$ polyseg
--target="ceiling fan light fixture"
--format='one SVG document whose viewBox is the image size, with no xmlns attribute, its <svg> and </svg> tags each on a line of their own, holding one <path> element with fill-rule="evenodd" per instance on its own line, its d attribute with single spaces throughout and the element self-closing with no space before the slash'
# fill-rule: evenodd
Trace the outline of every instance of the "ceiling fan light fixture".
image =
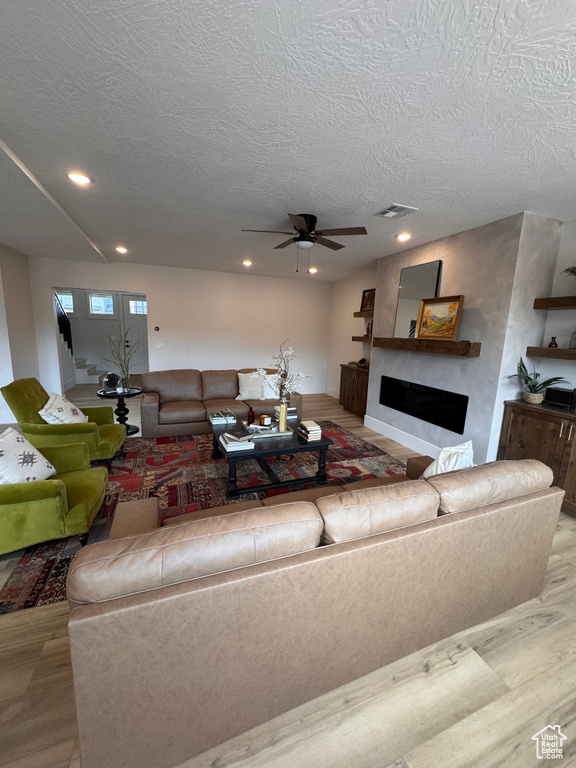
<svg viewBox="0 0 576 768">
<path fill-rule="evenodd" d="M 297 239 L 296 244 L 298 248 L 303 250 L 307 250 L 313 247 L 314 243 L 314 241 L 307 239 Z"/>
<path fill-rule="evenodd" d="M 84 186 L 91 184 L 93 180 L 85 174 L 77 171 L 71 171 L 66 174 L 67 178 L 71 181 L 79 185 Z"/>
</svg>

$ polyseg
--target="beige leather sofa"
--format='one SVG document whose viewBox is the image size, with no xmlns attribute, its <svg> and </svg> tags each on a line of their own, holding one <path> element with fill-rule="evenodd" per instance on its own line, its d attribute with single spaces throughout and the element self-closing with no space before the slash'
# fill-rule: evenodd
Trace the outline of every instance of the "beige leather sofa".
<svg viewBox="0 0 576 768">
<path fill-rule="evenodd" d="M 86 547 L 74 560 L 68 578 L 68 596 L 73 608 L 69 628 L 83 768 L 168 768 L 311 699 L 437 641 L 516 606 L 541 592 L 564 491 L 551 487 L 552 471 L 536 460 L 500 462 L 422 480 L 406 479 L 363 489 L 354 484 L 311 501 L 293 501 L 294 493 L 277 497 L 277 504 L 246 509 L 246 502 L 219 508 L 221 513 Z"/>
<path fill-rule="evenodd" d="M 144 394 L 141 404 L 142 437 L 149 438 L 206 433 L 211 433 L 211 425 L 208 418 L 209 413 L 228 408 L 239 418 L 246 420 L 250 406 L 257 417 L 263 414 L 273 414 L 274 406 L 281 404 L 278 399 L 255 400 L 235 400 L 239 394 L 238 373 L 249 373 L 256 369 L 198 371 L 193 369 L 184 369 L 148 372 L 141 375 L 141 384 Z M 298 418 L 301 418 L 302 396 L 298 393 L 292 393 L 290 404 L 296 407 Z M 274 369 L 266 369 L 268 373 L 275 373 Z"/>
</svg>

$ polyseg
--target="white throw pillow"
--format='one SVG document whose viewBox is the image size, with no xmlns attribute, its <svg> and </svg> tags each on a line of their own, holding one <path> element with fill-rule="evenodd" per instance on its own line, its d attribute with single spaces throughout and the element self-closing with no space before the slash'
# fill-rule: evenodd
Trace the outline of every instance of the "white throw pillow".
<svg viewBox="0 0 576 768">
<path fill-rule="evenodd" d="M 239 394 L 236 398 L 236 400 L 259 400 L 263 399 L 263 392 L 264 384 L 263 379 L 259 376 L 255 377 L 250 373 L 238 373 L 238 382 Z"/>
<path fill-rule="evenodd" d="M 425 479 L 431 476 L 457 470 L 469 468 L 475 466 L 473 462 L 473 450 L 472 441 L 467 442 L 456 446 L 443 448 L 440 453 L 437 459 L 428 466 L 422 474 L 421 478 Z"/>
<path fill-rule="evenodd" d="M 56 469 L 25 437 L 12 428 L 8 428 L 0 436 L 0 484 L 6 484 L 44 480 L 56 474 Z"/>
<path fill-rule="evenodd" d="M 88 422 L 88 417 L 77 407 L 60 394 L 52 393 L 47 403 L 38 413 L 48 424 L 60 424 L 83 423 Z"/>
<path fill-rule="evenodd" d="M 263 399 L 273 399 L 278 400 L 278 395 L 277 391 L 274 386 L 275 374 L 267 374 L 265 378 L 263 390 Z"/>
</svg>

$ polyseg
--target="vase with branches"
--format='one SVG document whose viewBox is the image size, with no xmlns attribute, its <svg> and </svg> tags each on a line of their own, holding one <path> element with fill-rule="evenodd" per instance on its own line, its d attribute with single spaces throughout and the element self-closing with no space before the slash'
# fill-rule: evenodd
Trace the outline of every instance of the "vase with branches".
<svg viewBox="0 0 576 768">
<path fill-rule="evenodd" d="M 273 357 L 273 364 L 276 370 L 274 374 L 267 374 L 266 369 L 260 368 L 253 372 L 252 376 L 267 379 L 275 393 L 280 401 L 280 412 L 279 427 L 280 431 L 286 431 L 287 410 L 291 392 L 296 392 L 299 386 L 307 376 L 301 372 L 291 371 L 290 367 L 292 360 L 296 357 L 292 347 L 284 348 L 288 340 L 285 340 L 280 346 L 279 353 Z"/>
<path fill-rule="evenodd" d="M 108 334 L 107 341 L 109 356 L 104 358 L 105 361 L 110 363 L 117 367 L 119 372 L 121 385 L 124 390 L 128 389 L 130 385 L 130 373 L 133 358 L 138 348 L 138 341 L 134 344 L 130 344 L 129 333 L 130 329 L 120 324 L 117 334 Z"/>
</svg>

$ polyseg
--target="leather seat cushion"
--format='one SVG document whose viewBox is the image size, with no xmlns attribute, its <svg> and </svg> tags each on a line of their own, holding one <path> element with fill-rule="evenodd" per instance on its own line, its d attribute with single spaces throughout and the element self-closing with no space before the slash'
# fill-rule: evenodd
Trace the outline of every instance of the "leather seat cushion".
<svg viewBox="0 0 576 768">
<path fill-rule="evenodd" d="M 313 549 L 318 545 L 323 526 L 321 517 L 313 503 L 300 502 L 231 513 L 177 525 L 166 526 L 149 533 L 96 543 L 86 547 L 76 555 L 69 571 L 67 585 L 68 598 L 72 606 L 101 601 L 240 567 L 284 557 Z"/>
<path fill-rule="evenodd" d="M 236 370 L 210 370 L 202 372 L 203 401 L 209 400 L 224 399 L 228 398 L 233 399 L 237 397 L 239 393 L 238 384 L 238 375 Z"/>
<path fill-rule="evenodd" d="M 424 522 L 437 516 L 439 500 L 439 494 L 425 481 L 417 480 L 351 491 L 318 499 L 316 503 L 324 520 L 323 542 L 331 543 L 360 538 Z"/>
<path fill-rule="evenodd" d="M 239 401 L 232 399 L 222 398 L 224 399 L 205 400 L 204 404 L 207 414 L 217 411 L 228 409 L 238 418 L 242 420 L 247 420 L 248 412 L 248 406 L 243 401 Z"/>
<path fill-rule="evenodd" d="M 191 422 L 199 422 L 206 421 L 207 417 L 206 409 L 203 403 L 198 401 L 180 401 L 164 403 L 160 406 L 158 418 L 159 424 L 173 424 Z"/>
<path fill-rule="evenodd" d="M 535 459 L 497 461 L 470 468 L 433 476 L 426 480 L 440 495 L 440 511 L 445 514 L 470 510 L 504 501 L 548 488 L 553 484 L 553 471 L 547 466 Z"/>
</svg>

